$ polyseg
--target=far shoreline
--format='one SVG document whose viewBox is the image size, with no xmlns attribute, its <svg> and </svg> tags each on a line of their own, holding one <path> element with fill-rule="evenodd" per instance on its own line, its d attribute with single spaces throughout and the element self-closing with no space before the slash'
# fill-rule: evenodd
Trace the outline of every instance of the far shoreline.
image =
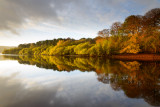
<svg viewBox="0 0 160 107">
<path fill-rule="evenodd" d="M 42 55 L 43 56 L 60 56 L 64 57 L 62 56 L 67 57 L 78 57 L 85 58 L 83 57 L 88 58 L 90 57 L 97 58 L 97 57 L 106 58 L 120 60 L 124 60 L 128 61 L 126 60 L 131 61 L 160 61 L 160 54 L 152 54 L 140 53 L 138 54 L 120 54 L 108 55 L 98 56 L 94 55 L 96 56 L 82 55 Z M 2 54 L 0 55 L 15 56 L 35 56 L 33 55 L 25 55 L 11 54 Z M 37 56 L 41 56 L 41 55 L 37 55 Z"/>
</svg>

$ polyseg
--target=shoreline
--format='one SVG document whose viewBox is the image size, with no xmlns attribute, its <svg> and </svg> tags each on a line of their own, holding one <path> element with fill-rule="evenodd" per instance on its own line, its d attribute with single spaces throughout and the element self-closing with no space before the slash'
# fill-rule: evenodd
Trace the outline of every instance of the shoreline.
<svg viewBox="0 0 160 107">
<path fill-rule="evenodd" d="M 80 57 L 84 58 L 84 57 L 86 58 L 89 57 L 87 58 L 91 57 L 95 57 L 96 58 L 97 57 L 106 58 L 120 60 L 124 60 L 128 61 L 126 60 L 131 61 L 160 61 L 160 54 L 147 54 L 141 53 L 139 54 L 120 54 L 110 55 L 96 56 L 82 55 L 52 55 L 55 56 L 70 57 Z M 0 55 L 15 56 L 35 56 L 33 55 L 23 55 L 9 54 L 0 54 Z M 49 55 L 42 55 L 43 56 L 51 56 Z M 40 55 L 38 55 L 38 56 L 42 56 Z"/>
<path fill-rule="evenodd" d="M 113 59 L 124 60 L 129 60 L 142 61 L 160 61 L 160 54 L 119 54 L 117 55 L 111 55 L 112 60 Z"/>
</svg>

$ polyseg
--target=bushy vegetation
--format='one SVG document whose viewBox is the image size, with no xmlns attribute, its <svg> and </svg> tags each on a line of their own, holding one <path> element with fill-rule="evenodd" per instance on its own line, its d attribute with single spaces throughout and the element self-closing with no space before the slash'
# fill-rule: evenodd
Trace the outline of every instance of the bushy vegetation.
<svg viewBox="0 0 160 107">
<path fill-rule="evenodd" d="M 102 56 L 114 54 L 123 54 L 128 53 L 132 54 L 141 53 L 160 53 L 160 8 L 156 8 L 147 12 L 144 16 L 138 15 L 132 15 L 127 17 L 123 23 L 119 22 L 117 22 L 113 23 L 110 29 L 102 29 L 104 30 L 98 32 L 98 36 L 97 37 L 93 39 L 89 38 L 83 38 L 79 40 L 69 39 L 71 38 L 63 39 L 61 38 L 52 40 L 40 41 L 36 43 L 24 44 L 20 44 L 17 48 L 6 50 L 2 53 L 9 54 L 31 55 L 76 55 L 97 56 Z"/>
</svg>

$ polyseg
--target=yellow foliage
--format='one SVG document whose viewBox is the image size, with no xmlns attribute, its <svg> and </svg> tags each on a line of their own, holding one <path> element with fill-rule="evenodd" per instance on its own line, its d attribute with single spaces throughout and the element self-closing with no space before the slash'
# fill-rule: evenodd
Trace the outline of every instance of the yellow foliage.
<svg viewBox="0 0 160 107">
<path fill-rule="evenodd" d="M 131 33 L 129 36 L 130 38 L 127 42 L 125 47 L 121 50 L 120 49 L 120 53 L 135 53 L 133 54 L 140 52 L 140 47 L 137 41 L 138 34 L 131 35 Z"/>
</svg>

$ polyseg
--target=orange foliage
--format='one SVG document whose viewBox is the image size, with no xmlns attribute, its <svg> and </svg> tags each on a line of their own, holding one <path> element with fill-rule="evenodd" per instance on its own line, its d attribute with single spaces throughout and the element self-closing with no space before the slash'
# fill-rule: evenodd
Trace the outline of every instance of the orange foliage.
<svg viewBox="0 0 160 107">
<path fill-rule="evenodd" d="M 102 42 L 107 39 L 104 38 L 99 36 L 95 38 L 96 44 L 100 43 L 104 43 Z"/>
</svg>

